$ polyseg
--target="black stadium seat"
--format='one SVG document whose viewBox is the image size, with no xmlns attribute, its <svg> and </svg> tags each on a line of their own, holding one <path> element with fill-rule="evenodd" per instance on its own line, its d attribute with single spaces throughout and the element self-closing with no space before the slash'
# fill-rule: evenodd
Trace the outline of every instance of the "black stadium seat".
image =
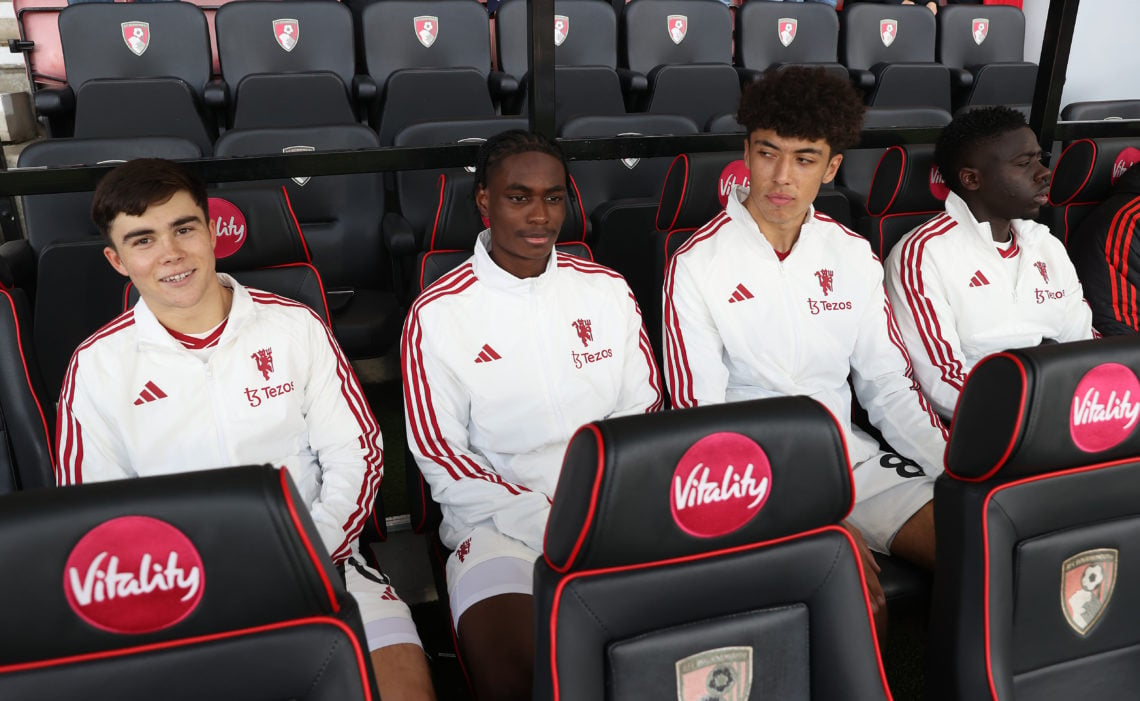
<svg viewBox="0 0 1140 701">
<path fill-rule="evenodd" d="M 954 5 L 942 9 L 938 15 L 938 61 L 950 68 L 955 107 L 970 105 L 1027 105 L 1033 102 L 1037 65 L 1023 60 L 1025 25 L 1025 17 L 1018 8 L 1009 6 L 966 7 Z"/>
<path fill-rule="evenodd" d="M 372 111 L 371 124 L 379 133 L 382 145 L 392 145 L 397 134 L 407 126 L 430 120 L 493 117 L 496 113 L 494 101 L 517 92 L 517 81 L 491 69 L 490 33 L 486 10 L 475 0 L 385 0 L 367 5 L 362 12 L 362 30 L 367 73 L 379 87 L 380 97 Z"/>
<path fill-rule="evenodd" d="M 0 494 L 25 489 L 54 486 L 53 459 L 54 398 L 49 400 L 45 394 L 32 340 L 29 305 L 23 291 L 18 289 L 0 289 Z"/>
<path fill-rule="evenodd" d="M 180 136 L 196 143 L 204 154 L 209 154 L 216 130 L 213 118 L 206 113 L 205 93 L 211 70 L 209 37 L 205 18 L 199 7 L 182 2 L 150 4 L 88 3 L 72 6 L 60 13 L 59 26 L 68 73 L 68 88 L 37 93 L 37 109 L 51 120 L 75 110 L 75 137 Z"/>
<path fill-rule="evenodd" d="M 352 15 L 347 6 L 322 0 L 284 0 L 280 2 L 232 2 L 217 11 L 216 22 L 221 72 L 229 92 L 229 123 L 234 128 L 285 127 L 356 123 L 364 110 L 376 97 L 376 85 L 370 78 L 356 78 Z"/>
<path fill-rule="evenodd" d="M 1071 233 L 1076 231 L 1086 216 L 1102 201 L 1108 197 L 1111 187 L 1121 175 L 1140 159 L 1140 139 L 1116 138 L 1112 139 L 1080 139 L 1067 146 L 1055 163 L 1053 176 L 1050 184 L 1049 203 L 1052 208 L 1050 223 L 1052 233 L 1067 244 Z"/>
<path fill-rule="evenodd" d="M 933 614 L 928 642 L 927 699 L 1059 701 L 1076 698 L 1133 698 L 1140 687 L 1140 583 L 1131 566 L 1140 558 L 1140 506 L 1134 496 L 1140 491 L 1140 439 L 1135 425 L 1140 408 L 1140 346 L 1134 336 L 1013 350 L 985 358 L 970 374 L 955 413 L 944 473 L 935 487 L 937 543 Z"/>
<path fill-rule="evenodd" d="M 740 5 L 736 13 L 735 55 L 739 73 L 747 80 L 755 80 L 764 71 L 770 68 L 791 65 L 808 65 L 824 67 L 846 79 L 847 71 L 838 61 L 838 45 L 839 23 L 837 14 L 833 8 L 821 3 L 780 3 L 749 1 Z"/>
<path fill-rule="evenodd" d="M 394 290 L 392 265 L 382 238 L 380 224 L 385 210 L 383 176 L 377 173 L 359 174 L 287 178 L 275 181 L 263 181 L 286 189 L 295 215 L 310 249 L 313 263 L 321 274 L 330 304 L 334 332 L 349 358 L 380 357 L 399 337 L 402 315 Z M 340 125 L 314 128 L 231 130 L 218 139 L 216 149 L 217 156 L 235 156 L 378 148 L 379 142 L 375 133 L 362 125 Z"/>
<path fill-rule="evenodd" d="M 625 6 L 620 29 L 624 51 L 624 71 L 620 71 L 629 110 L 688 116 L 704 130 L 717 118 L 737 110 L 740 94 L 739 80 L 732 65 L 732 18 L 728 7 L 721 3 L 704 0 L 632 0 Z"/>
<path fill-rule="evenodd" d="M 881 260 L 885 260 L 891 249 L 908 232 L 944 211 L 949 190 L 933 161 L 933 145 L 892 146 L 885 151 L 878 165 L 867 201 L 867 217 L 859 223 L 858 231 L 871 242 L 872 250 Z"/>
<path fill-rule="evenodd" d="M 886 5 L 874 3 L 857 3 L 842 11 L 841 58 L 857 87 L 866 91 L 866 103 L 871 106 L 890 107 L 932 107 L 951 111 L 950 70 L 935 61 L 936 24 L 934 15 L 923 6 Z"/>
<path fill-rule="evenodd" d="M 19 493 L 0 497 L 0 559 L 20 577 L 6 577 L 0 587 L 6 629 L 21 631 L 0 641 L 0 696 L 7 701 L 105 699 L 122 700 L 230 698 L 349 700 L 376 698 L 375 686 L 358 609 L 329 558 L 287 472 L 265 466 L 227 469 Z"/>
<path fill-rule="evenodd" d="M 568 445 L 546 532 L 544 554 L 535 567 L 536 628 L 535 699 L 759 699 L 890 699 L 883 674 L 858 555 L 851 537 L 838 525 L 854 502 L 850 468 L 837 423 L 819 404 L 803 396 L 762 400 L 598 421 L 580 428 Z"/>
<path fill-rule="evenodd" d="M 1140 100 L 1106 100 L 1069 103 L 1061 110 L 1061 120 L 1068 121 L 1114 120 L 1123 119 L 1140 119 Z"/>
<path fill-rule="evenodd" d="M 596 0 L 556 0 L 555 5 L 555 66 L 596 66 L 617 69 L 617 21 L 612 5 Z M 495 16 L 496 40 L 499 69 L 521 83 L 528 70 L 528 56 L 526 36 L 526 0 L 507 0 L 498 7 Z"/>
</svg>

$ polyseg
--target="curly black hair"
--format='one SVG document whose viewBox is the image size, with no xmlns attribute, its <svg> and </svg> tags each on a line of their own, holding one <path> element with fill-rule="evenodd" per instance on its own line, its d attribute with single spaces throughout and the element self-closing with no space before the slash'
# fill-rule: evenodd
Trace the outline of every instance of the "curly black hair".
<svg viewBox="0 0 1140 701">
<path fill-rule="evenodd" d="M 991 140 L 1004 134 L 1028 126 L 1024 116 L 1020 111 L 1001 105 L 970 110 L 959 114 L 943 129 L 935 146 L 934 159 L 942 177 L 952 191 L 962 195 L 961 184 L 957 175 L 961 168 L 966 166 L 971 152 Z"/>
<path fill-rule="evenodd" d="M 789 66 L 767 70 L 759 80 L 748 86 L 742 95 L 737 120 L 750 134 L 759 129 L 771 129 L 781 136 L 827 142 L 833 155 L 840 153 L 858 143 L 864 118 L 864 105 L 858 93 L 849 81 L 818 67 Z"/>
<path fill-rule="evenodd" d="M 564 175 L 567 171 L 567 163 L 563 152 L 559 145 L 541 134 L 519 129 L 514 129 L 499 133 L 487 139 L 481 146 L 477 154 L 474 177 L 476 186 L 486 188 L 491 171 L 511 156 L 531 152 L 540 152 L 553 156 L 562 163 Z"/>
</svg>

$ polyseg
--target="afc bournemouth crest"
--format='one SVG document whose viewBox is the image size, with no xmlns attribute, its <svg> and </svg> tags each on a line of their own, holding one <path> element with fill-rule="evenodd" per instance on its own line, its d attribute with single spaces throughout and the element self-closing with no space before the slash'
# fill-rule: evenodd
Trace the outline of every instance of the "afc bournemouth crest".
<svg viewBox="0 0 1140 701">
<path fill-rule="evenodd" d="M 1114 590 L 1118 565 L 1118 550 L 1111 548 L 1101 548 L 1084 551 L 1065 560 L 1061 569 L 1061 607 L 1066 621 L 1080 636 L 1086 636 L 1100 619 L 1108 605 Z"/>
<path fill-rule="evenodd" d="M 424 47 L 431 47 L 437 39 L 438 33 L 438 17 L 434 16 L 418 16 L 414 18 L 414 28 L 417 38 Z"/>
<path fill-rule="evenodd" d="M 123 38 L 129 50 L 137 56 L 141 56 L 148 48 L 150 39 L 149 26 L 149 22 L 133 21 L 131 22 L 125 22 L 121 24 Z"/>
<path fill-rule="evenodd" d="M 588 347 L 588 343 L 594 340 L 591 327 L 591 321 L 588 319 L 579 319 L 571 323 L 575 330 L 584 347 Z"/>
<path fill-rule="evenodd" d="M 678 701 L 746 701 L 749 697 L 753 673 L 753 649 L 749 646 L 719 648 L 702 652 L 675 662 Z"/>
<path fill-rule="evenodd" d="M 667 30 L 671 39 L 674 43 L 679 45 L 684 39 L 687 33 L 687 16 L 683 15 L 667 15 Z"/>
<path fill-rule="evenodd" d="M 282 148 L 282 153 L 286 154 L 299 153 L 310 153 L 315 151 L 315 147 L 302 145 L 297 145 Z M 310 180 L 312 176 L 300 176 L 298 177 L 292 177 L 291 180 L 299 186 L 304 187 Z"/>
<path fill-rule="evenodd" d="M 798 27 L 798 20 L 793 18 L 778 18 L 778 36 L 779 40 L 783 46 L 788 47 L 795 39 Z"/>
<path fill-rule="evenodd" d="M 620 158 L 620 161 L 626 168 L 631 170 L 635 168 L 640 161 L 639 157 Z M 625 132 L 623 133 L 619 133 L 618 136 L 641 136 L 642 134 L 635 132 Z"/>
<path fill-rule="evenodd" d="M 555 46 L 561 46 L 565 41 L 568 35 L 570 22 L 569 17 L 565 15 L 554 15 L 554 40 Z"/>
<path fill-rule="evenodd" d="M 295 19 L 277 19 L 272 22 L 272 27 L 275 39 L 281 48 L 287 52 L 291 52 L 297 44 L 299 40 L 299 22 Z"/>
<path fill-rule="evenodd" d="M 262 374 L 264 379 L 268 380 L 271 374 L 274 370 L 274 366 L 272 352 L 272 348 L 266 348 L 255 351 L 250 357 L 256 364 L 257 370 Z"/>
<path fill-rule="evenodd" d="M 976 18 L 972 20 L 972 33 L 974 41 L 977 45 L 981 45 L 987 37 L 990 24 L 989 20 L 984 18 Z"/>
<path fill-rule="evenodd" d="M 898 25 L 897 20 L 891 19 L 884 19 L 880 21 L 880 36 L 884 46 L 888 47 L 892 45 L 897 35 Z"/>
</svg>

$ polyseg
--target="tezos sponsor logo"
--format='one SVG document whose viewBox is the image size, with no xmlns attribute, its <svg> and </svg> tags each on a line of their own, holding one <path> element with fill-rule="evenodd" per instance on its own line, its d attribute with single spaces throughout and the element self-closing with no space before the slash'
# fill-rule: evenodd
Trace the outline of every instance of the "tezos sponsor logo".
<svg viewBox="0 0 1140 701">
<path fill-rule="evenodd" d="M 808 298 L 807 302 L 809 310 L 812 315 L 818 315 L 825 312 L 844 311 L 850 311 L 853 307 L 852 302 L 848 300 L 846 301 L 838 301 L 834 302 L 825 300 L 819 300 Z"/>
<path fill-rule="evenodd" d="M 768 458 L 760 446 L 746 436 L 731 432 L 719 432 L 700 439 L 687 450 L 676 467 L 671 481 L 670 502 L 672 516 L 679 527 L 689 534 L 700 537 L 716 537 L 738 530 L 752 519 L 765 504 L 771 490 L 772 472 Z"/>
<path fill-rule="evenodd" d="M 1064 290 L 1052 291 L 1053 290 L 1035 288 L 1035 296 L 1037 304 L 1042 304 L 1050 300 L 1062 300 L 1065 294 Z"/>
<path fill-rule="evenodd" d="M 750 184 L 750 172 L 745 161 L 738 159 L 727 164 L 721 172 L 718 182 L 718 198 L 721 206 L 725 208 L 732 190 L 737 186 L 748 188 Z"/>
<path fill-rule="evenodd" d="M 1091 453 L 1106 450 L 1119 445 L 1133 433 L 1140 418 L 1140 382 L 1130 368 L 1118 363 L 1104 363 L 1088 371 L 1079 382 L 1073 396 L 1070 420 L 1070 434 L 1075 445 L 1081 450 Z"/>
<path fill-rule="evenodd" d="M 148 516 L 123 516 L 100 524 L 83 536 L 71 551 L 64 568 L 63 583 L 66 598 L 73 611 L 86 622 L 102 630 L 124 634 L 142 634 L 164 629 L 181 621 L 196 608 L 204 592 L 205 576 L 201 558 L 193 544 L 180 530 L 165 522 Z"/>
<path fill-rule="evenodd" d="M 208 201 L 209 214 L 216 227 L 215 256 L 219 259 L 223 259 L 237 252 L 245 242 L 247 230 L 244 214 L 230 201 L 216 197 L 210 197 Z"/>
</svg>

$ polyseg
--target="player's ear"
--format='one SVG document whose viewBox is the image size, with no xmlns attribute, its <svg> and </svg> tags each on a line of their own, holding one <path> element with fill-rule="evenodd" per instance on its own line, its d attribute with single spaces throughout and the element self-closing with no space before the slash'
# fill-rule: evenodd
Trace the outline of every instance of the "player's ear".
<svg viewBox="0 0 1140 701">
<path fill-rule="evenodd" d="M 827 167 L 822 179 L 822 183 L 829 183 L 833 181 L 836 176 L 839 167 L 843 159 L 843 154 L 839 153 L 834 155 L 829 159 Z"/>
<path fill-rule="evenodd" d="M 980 175 L 979 170 L 975 168 L 963 167 L 958 172 L 958 179 L 963 189 L 967 191 L 976 191 L 980 189 Z"/>
<path fill-rule="evenodd" d="M 107 245 L 103 250 L 103 254 L 112 267 L 120 274 L 126 277 L 130 276 L 120 257 L 116 249 L 111 245 Z"/>
<path fill-rule="evenodd" d="M 484 219 L 488 218 L 488 214 L 489 196 L 486 188 L 481 185 L 476 185 L 475 192 L 475 201 L 478 209 L 481 215 Z"/>
</svg>

